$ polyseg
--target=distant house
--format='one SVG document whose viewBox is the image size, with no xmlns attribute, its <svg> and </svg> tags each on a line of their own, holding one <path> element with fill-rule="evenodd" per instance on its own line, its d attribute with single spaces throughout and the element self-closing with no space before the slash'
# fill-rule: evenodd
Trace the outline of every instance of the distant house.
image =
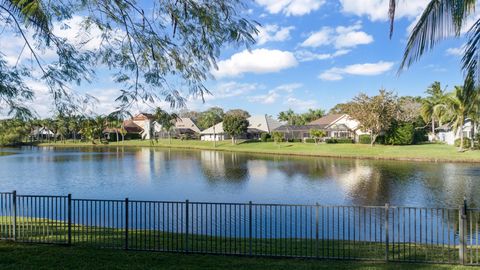
<svg viewBox="0 0 480 270">
<path fill-rule="evenodd" d="M 324 130 L 326 134 L 326 138 L 349 138 L 355 141 L 358 141 L 359 136 L 368 133 L 360 131 L 360 123 L 346 114 L 330 114 L 313 121 L 305 125 L 300 126 L 284 125 L 274 130 L 283 133 L 286 139 L 299 139 L 304 140 L 311 137 L 310 132 L 311 129 L 315 129 Z"/>
<path fill-rule="evenodd" d="M 174 126 L 171 132 L 172 137 L 187 138 L 197 138 L 201 131 L 200 130 L 193 120 L 189 118 L 178 118 L 176 121 Z M 162 126 L 154 122 L 155 126 L 155 132 L 156 136 L 161 137 L 167 137 L 168 135 L 166 131 L 162 129 Z"/>
<path fill-rule="evenodd" d="M 464 138 L 473 139 L 478 131 L 474 128 L 474 126 L 473 122 L 469 119 L 467 119 L 464 124 L 462 130 L 457 130 L 456 134 L 451 125 L 452 124 L 444 124 L 436 129 L 437 133 L 435 137 L 429 136 L 429 140 L 432 141 L 438 141 L 443 142 L 449 145 L 454 145 L 455 141 L 455 140 L 460 138 L 460 132 L 463 132 Z"/>
<path fill-rule="evenodd" d="M 35 127 L 30 134 L 30 135 L 33 139 L 38 140 L 51 139 L 55 137 L 55 135 L 52 131 L 47 128 L 43 127 Z"/>
<path fill-rule="evenodd" d="M 137 126 L 141 128 L 141 131 L 139 132 L 141 139 L 147 139 L 145 140 L 151 139 L 152 131 L 152 127 L 154 119 L 154 115 L 147 113 L 139 113 L 131 119 L 131 123 L 129 123 L 130 128 L 133 129 L 137 129 L 136 125 Z M 128 130 L 126 127 L 127 131 L 128 133 Z"/>
<path fill-rule="evenodd" d="M 281 123 L 277 121 L 270 116 L 266 115 L 256 115 L 248 118 L 249 124 L 247 131 L 247 133 L 242 135 L 239 139 L 259 139 L 262 133 L 269 133 L 281 126 Z M 230 136 L 224 132 L 223 127 L 223 121 L 201 132 L 200 131 L 201 140 L 208 141 L 218 141 L 230 139 Z"/>
</svg>

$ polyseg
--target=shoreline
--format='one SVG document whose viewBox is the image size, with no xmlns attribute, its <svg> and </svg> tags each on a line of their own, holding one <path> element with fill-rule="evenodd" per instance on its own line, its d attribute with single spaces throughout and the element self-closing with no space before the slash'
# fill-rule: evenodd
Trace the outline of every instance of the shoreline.
<svg viewBox="0 0 480 270">
<path fill-rule="evenodd" d="M 310 157 L 338 158 L 345 159 L 381 160 L 394 161 L 426 162 L 443 163 L 480 163 L 480 151 L 457 153 L 456 147 L 436 144 L 427 144 L 412 146 L 388 146 L 378 145 L 371 148 L 364 145 L 352 144 L 319 144 L 321 145 L 298 143 L 284 143 L 276 149 L 266 149 L 261 147 L 272 143 L 241 143 L 236 145 L 226 144 L 221 141 L 217 147 L 202 144 L 206 143 L 198 140 L 201 144 L 192 144 L 193 141 L 181 141 L 175 140 L 172 144 L 161 142 L 156 143 L 152 145 L 149 141 L 128 141 L 116 143 L 102 144 L 62 142 L 50 143 L 41 143 L 35 146 L 42 147 L 52 147 L 65 148 L 69 147 L 94 148 L 107 148 L 122 147 L 133 148 L 138 147 L 161 148 L 203 150 L 257 154 L 285 156 Z M 394 153 L 389 153 L 389 150 L 402 150 L 408 148 L 414 148 L 441 147 L 450 150 L 454 150 L 457 154 L 455 158 L 418 156 L 412 155 L 408 156 L 400 156 Z M 336 148 L 343 150 L 351 150 L 350 153 L 355 152 L 355 150 L 386 150 L 383 152 L 379 151 L 375 154 L 353 153 L 355 154 L 342 154 L 341 151 L 334 153 L 322 150 L 325 150 L 320 147 L 327 147 L 327 146 L 335 152 Z M 305 152 L 301 150 L 299 146 L 303 147 L 308 146 L 314 147 L 318 151 Z M 245 145 L 257 145 L 261 149 L 256 149 L 252 147 L 245 147 Z M 457 157 L 467 153 L 470 152 L 470 155 L 466 157 Z M 476 154 L 472 159 L 471 153 Z M 290 148 L 297 148 L 290 151 Z"/>
</svg>

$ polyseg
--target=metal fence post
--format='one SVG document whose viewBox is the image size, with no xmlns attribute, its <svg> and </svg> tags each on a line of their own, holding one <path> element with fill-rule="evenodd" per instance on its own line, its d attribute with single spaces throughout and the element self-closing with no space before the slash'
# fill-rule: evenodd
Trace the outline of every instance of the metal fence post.
<svg viewBox="0 0 480 270">
<path fill-rule="evenodd" d="M 319 205 L 320 204 L 316 203 L 315 218 L 315 224 L 316 228 L 315 231 L 315 235 L 316 243 L 315 241 L 316 251 L 316 256 L 318 259 L 319 255 Z"/>
<path fill-rule="evenodd" d="M 466 237 L 465 236 L 467 220 L 467 211 L 466 200 L 464 200 L 464 204 L 460 207 L 459 212 L 459 245 L 460 243 L 459 252 L 459 256 L 460 264 L 465 264 L 466 260 L 465 259 L 466 249 L 466 245 L 465 241 Z"/>
<path fill-rule="evenodd" d="M 70 194 L 69 193 L 67 197 L 68 215 L 67 223 L 68 225 L 68 237 L 67 241 L 68 245 L 71 245 L 72 243 L 72 195 Z"/>
<path fill-rule="evenodd" d="M 127 197 L 125 200 L 125 250 L 128 250 L 129 246 L 129 240 L 128 242 L 129 236 L 129 200 Z"/>
<path fill-rule="evenodd" d="M 187 199 L 185 203 L 185 215 L 186 213 L 185 220 L 185 252 L 188 253 L 189 251 L 188 241 L 189 231 L 189 200 Z"/>
<path fill-rule="evenodd" d="M 249 255 L 252 256 L 252 201 L 249 201 Z"/>
<path fill-rule="evenodd" d="M 12 193 L 12 208 L 13 222 L 12 227 L 13 225 L 12 231 L 12 235 L 13 241 L 16 241 L 17 233 L 17 193 L 15 189 Z"/>
<path fill-rule="evenodd" d="M 385 261 L 388 262 L 389 260 L 389 205 L 387 202 L 385 205 Z"/>
</svg>

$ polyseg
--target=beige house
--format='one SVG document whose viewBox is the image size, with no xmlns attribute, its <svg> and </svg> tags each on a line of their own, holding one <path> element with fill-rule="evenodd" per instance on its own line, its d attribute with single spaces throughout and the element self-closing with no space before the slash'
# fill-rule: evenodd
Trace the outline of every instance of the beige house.
<svg viewBox="0 0 480 270">
<path fill-rule="evenodd" d="M 262 133 L 269 133 L 281 126 L 281 123 L 277 121 L 270 116 L 266 115 L 256 115 L 248 118 L 249 124 L 246 134 L 242 135 L 240 139 L 259 139 Z M 223 121 L 217 124 L 200 132 L 201 140 L 208 141 L 220 141 L 230 139 L 230 136 L 224 132 L 223 127 Z"/>
<path fill-rule="evenodd" d="M 349 138 L 355 141 L 358 141 L 360 135 L 369 133 L 361 131 L 360 123 L 346 114 L 330 114 L 325 116 L 311 122 L 306 125 L 296 126 L 288 125 L 284 125 L 274 130 L 284 133 L 286 139 L 299 139 L 304 140 L 310 138 L 310 130 L 315 129 L 324 130 L 326 133 L 326 138 Z"/>
</svg>

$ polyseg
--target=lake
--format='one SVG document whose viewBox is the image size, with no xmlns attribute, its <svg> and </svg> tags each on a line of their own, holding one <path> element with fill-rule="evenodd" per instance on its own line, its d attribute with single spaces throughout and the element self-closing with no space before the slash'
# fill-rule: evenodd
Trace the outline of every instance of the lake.
<svg viewBox="0 0 480 270">
<path fill-rule="evenodd" d="M 480 166 L 476 164 L 387 161 L 263 155 L 201 150 L 185 150 L 154 148 L 75 148 L 26 147 L 22 148 L 6 148 L 1 151 L 14 154 L 0 156 L 0 191 L 16 190 L 21 194 L 38 194 L 63 195 L 70 193 L 76 198 L 121 199 L 127 197 L 138 200 L 180 200 L 226 202 L 286 203 L 316 203 L 333 205 L 383 205 L 387 203 L 394 205 L 434 207 L 458 207 L 466 196 L 471 207 L 480 207 Z"/>
</svg>

